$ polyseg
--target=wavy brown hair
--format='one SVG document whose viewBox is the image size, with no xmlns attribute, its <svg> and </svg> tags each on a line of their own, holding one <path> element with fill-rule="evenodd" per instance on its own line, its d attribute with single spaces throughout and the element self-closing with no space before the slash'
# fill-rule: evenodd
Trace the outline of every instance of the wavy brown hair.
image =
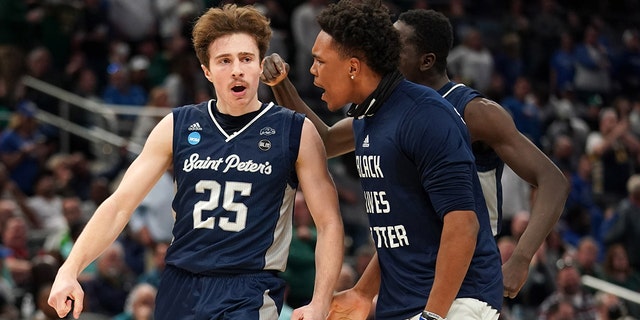
<svg viewBox="0 0 640 320">
<path fill-rule="evenodd" d="M 246 33 L 253 37 L 256 41 L 259 50 L 260 60 L 264 58 L 266 54 L 272 34 L 269 20 L 252 6 L 238 6 L 234 4 L 227 4 L 222 7 L 212 8 L 207 11 L 197 20 L 192 33 L 194 50 L 201 64 L 209 67 L 209 47 L 216 39 L 230 34 L 239 33 Z"/>
</svg>

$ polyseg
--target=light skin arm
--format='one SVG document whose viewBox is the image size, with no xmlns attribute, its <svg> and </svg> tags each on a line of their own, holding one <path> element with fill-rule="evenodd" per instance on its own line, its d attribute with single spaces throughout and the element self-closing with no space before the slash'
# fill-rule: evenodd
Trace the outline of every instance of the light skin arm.
<svg viewBox="0 0 640 320">
<path fill-rule="evenodd" d="M 144 148 L 141 153 L 128 169 L 115 192 L 99 206 L 74 245 L 69 256 L 63 265 L 59 269 L 48 299 L 48 304 L 53 307 L 61 318 L 66 316 L 71 310 L 75 319 L 79 318 L 84 302 L 84 293 L 77 279 L 82 270 L 98 257 L 118 236 L 126 225 L 135 209 L 171 164 L 172 154 L 173 118 L 171 114 L 163 119 L 150 134 Z"/>
<path fill-rule="evenodd" d="M 262 82 L 270 86 L 279 105 L 283 106 L 301 113 L 305 114 L 311 121 L 319 133 L 325 146 L 327 157 L 332 158 L 353 151 L 355 147 L 352 126 L 352 118 L 345 118 L 340 120 L 332 126 L 328 126 L 304 101 L 299 95 L 295 87 L 288 77 L 289 66 L 278 54 L 274 53 L 264 59 L 263 64 L 263 72 L 261 76 Z"/>
<path fill-rule="evenodd" d="M 562 212 L 570 187 L 565 177 L 552 161 L 529 140 L 517 130 L 510 115 L 498 104 L 488 99 L 478 98 L 469 103 L 465 111 L 465 120 L 474 140 L 481 140 L 491 146 L 502 160 L 519 176 L 535 188 L 536 193 L 531 206 L 530 220 L 510 259 L 503 265 L 504 287 L 504 295 L 511 298 L 515 297 L 522 287 L 528 275 L 529 266 L 532 258 L 558 220 Z"/>
<path fill-rule="evenodd" d="M 315 253 L 316 273 L 312 301 L 307 305 L 295 310 L 292 315 L 292 319 L 318 320 L 325 319 L 328 313 L 333 293 L 333 289 L 338 278 L 343 261 L 344 251 L 344 241 L 343 226 L 339 209 L 337 193 L 332 179 L 328 171 L 325 152 L 320 138 L 311 121 L 305 118 L 296 168 L 301 187 L 318 233 Z"/>
<path fill-rule="evenodd" d="M 461 286 L 470 265 L 476 245 L 477 236 L 479 229 L 479 224 L 475 212 L 471 211 L 452 211 L 445 215 L 443 223 L 443 227 L 438 254 L 436 260 L 436 268 L 434 282 L 425 309 L 445 318 Z"/>
</svg>

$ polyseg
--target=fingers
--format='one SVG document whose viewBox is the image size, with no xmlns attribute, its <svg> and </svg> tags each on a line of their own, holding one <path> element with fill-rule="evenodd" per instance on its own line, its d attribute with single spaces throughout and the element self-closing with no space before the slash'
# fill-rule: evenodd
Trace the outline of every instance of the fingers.
<svg viewBox="0 0 640 320">
<path fill-rule="evenodd" d="M 505 290 L 503 293 L 503 296 L 506 297 L 513 299 L 514 298 L 517 296 L 517 293 L 513 293 L 515 292 Z"/>
<path fill-rule="evenodd" d="M 282 59 L 278 54 L 274 53 L 266 57 L 265 57 L 262 63 L 263 69 L 262 73 L 260 77 L 261 81 L 268 85 L 273 86 L 277 84 L 285 78 L 286 78 L 288 71 L 288 66 Z"/>
<path fill-rule="evenodd" d="M 56 310 L 56 312 L 59 318 L 64 318 L 71 310 L 71 302 L 67 303 L 68 299 L 61 299 L 60 300 L 58 296 L 51 296 L 49 297 L 48 302 L 49 305 Z"/>
<path fill-rule="evenodd" d="M 59 294 L 55 295 L 51 295 L 48 300 L 49 305 L 56 310 L 58 317 L 63 318 L 67 316 L 71 311 L 74 318 L 78 319 L 83 308 L 83 292 L 79 291 L 81 292 L 76 292 L 64 297 L 64 298 Z"/>
<path fill-rule="evenodd" d="M 503 292 L 503 296 L 505 297 L 512 298 L 512 299 L 516 297 L 519 291 L 519 289 L 514 288 L 506 286 L 505 287 Z"/>
<path fill-rule="evenodd" d="M 59 302 L 58 296 L 53 294 L 53 292 L 51 292 L 49 297 L 47 301 L 49 305 L 50 306 L 55 309 L 61 319 L 63 317 L 67 314 L 59 312 L 62 311 L 64 306 L 64 302 Z"/>
<path fill-rule="evenodd" d="M 73 310 L 73 315 L 75 319 L 78 319 L 83 309 L 84 302 L 83 296 L 84 296 L 82 292 L 80 292 L 80 294 L 75 296 L 76 297 L 71 306 Z"/>
<path fill-rule="evenodd" d="M 304 312 L 299 309 L 295 309 L 292 313 L 291 320 L 303 320 L 304 318 Z"/>
</svg>

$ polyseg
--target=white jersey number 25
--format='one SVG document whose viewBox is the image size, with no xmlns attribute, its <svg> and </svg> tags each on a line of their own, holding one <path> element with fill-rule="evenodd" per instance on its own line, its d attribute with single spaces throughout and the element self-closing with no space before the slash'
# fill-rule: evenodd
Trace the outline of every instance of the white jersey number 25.
<svg viewBox="0 0 640 320">
<path fill-rule="evenodd" d="M 222 194 L 222 208 L 231 212 L 236 212 L 235 221 L 231 221 L 229 217 L 219 217 L 217 224 L 222 230 L 233 232 L 238 232 L 244 229 L 246 225 L 247 207 L 242 203 L 233 202 L 236 191 L 242 196 L 250 196 L 252 185 L 249 183 L 229 181 L 225 182 L 224 192 L 221 185 L 217 181 L 209 180 L 202 180 L 196 184 L 195 189 L 197 193 L 204 193 L 210 190 L 210 198 L 206 201 L 198 201 L 194 207 L 193 214 L 194 228 L 199 228 L 214 229 L 216 224 L 215 217 L 209 217 L 203 221 L 202 216 L 202 210 L 214 210 L 220 206 L 220 199 Z"/>
</svg>

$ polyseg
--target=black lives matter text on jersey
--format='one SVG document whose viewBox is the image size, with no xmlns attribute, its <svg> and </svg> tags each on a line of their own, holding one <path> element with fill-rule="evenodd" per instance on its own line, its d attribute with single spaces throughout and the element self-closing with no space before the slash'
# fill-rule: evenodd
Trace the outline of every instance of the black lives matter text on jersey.
<svg viewBox="0 0 640 320">
<path fill-rule="evenodd" d="M 384 178 L 384 175 L 380 166 L 380 155 L 358 155 L 355 157 L 356 163 L 356 167 L 360 178 Z"/>
<path fill-rule="evenodd" d="M 394 226 L 379 226 L 369 227 L 372 234 L 373 240 L 377 248 L 391 248 L 391 249 L 410 245 L 404 225 L 396 225 Z"/>
<path fill-rule="evenodd" d="M 365 207 L 367 214 L 385 214 L 391 212 L 390 204 L 386 197 L 386 191 L 364 191 Z"/>
</svg>

